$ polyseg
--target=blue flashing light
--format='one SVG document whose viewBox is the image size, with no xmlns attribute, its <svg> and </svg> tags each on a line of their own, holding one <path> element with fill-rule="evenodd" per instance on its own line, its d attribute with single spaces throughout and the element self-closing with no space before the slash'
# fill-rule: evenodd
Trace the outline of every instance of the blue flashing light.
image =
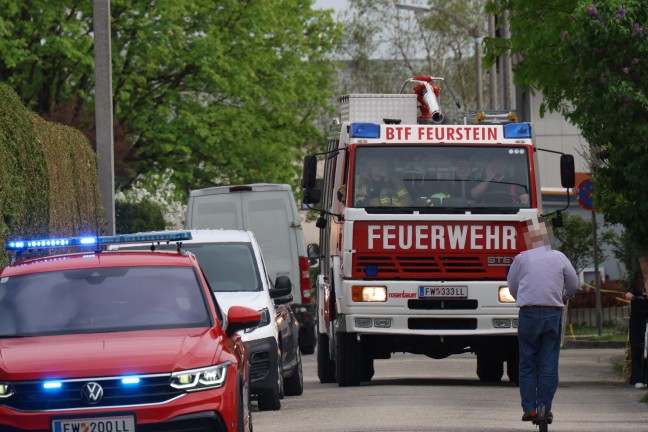
<svg viewBox="0 0 648 432">
<path fill-rule="evenodd" d="M 5 249 L 14 251 L 32 249 L 55 248 L 78 246 L 85 246 L 115 244 L 126 243 L 153 242 L 167 242 L 189 240 L 193 239 L 190 231 L 179 231 L 175 232 L 152 234 L 128 234 L 113 236 L 92 237 L 90 236 L 65 238 L 26 240 L 14 240 L 7 242 Z"/>
<path fill-rule="evenodd" d="M 58 390 L 62 388 L 62 383 L 58 381 L 47 381 L 43 383 L 43 388 L 46 390 Z"/>
<path fill-rule="evenodd" d="M 350 138 L 380 138 L 380 125 L 372 123 L 352 123 L 351 127 Z"/>
<path fill-rule="evenodd" d="M 378 267 L 375 265 L 366 265 L 364 271 L 366 276 L 373 277 L 377 276 L 378 272 Z"/>
<path fill-rule="evenodd" d="M 523 138 L 531 138 L 531 127 L 530 123 L 509 123 L 504 125 L 504 137 L 508 139 Z"/>
<path fill-rule="evenodd" d="M 140 378 L 138 377 L 125 377 L 121 379 L 121 383 L 124 385 L 132 385 L 139 384 L 140 382 Z"/>
</svg>

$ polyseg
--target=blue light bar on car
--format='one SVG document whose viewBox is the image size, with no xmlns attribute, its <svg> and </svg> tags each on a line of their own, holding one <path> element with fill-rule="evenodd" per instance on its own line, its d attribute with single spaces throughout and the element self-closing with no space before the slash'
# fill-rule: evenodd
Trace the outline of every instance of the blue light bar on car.
<svg viewBox="0 0 648 432">
<path fill-rule="evenodd" d="M 372 123 L 352 123 L 351 125 L 350 138 L 380 138 L 380 125 Z"/>
<path fill-rule="evenodd" d="M 179 231 L 177 232 L 169 233 L 147 234 L 128 234 L 112 236 L 107 236 L 99 237 L 98 243 L 101 244 L 137 243 L 140 242 L 167 242 L 176 241 L 191 240 L 192 238 L 191 232 L 187 231 Z"/>
<path fill-rule="evenodd" d="M 72 238 L 61 238 L 41 239 L 8 241 L 6 249 L 9 250 L 39 249 L 48 248 L 56 248 L 89 245 L 97 244 L 97 239 L 94 237 L 74 237 Z"/>
<path fill-rule="evenodd" d="M 179 231 L 177 232 L 150 234 L 128 234 L 112 236 L 91 237 L 87 236 L 81 237 L 62 238 L 27 240 L 13 240 L 8 242 L 6 246 L 6 250 L 18 250 L 71 247 L 76 246 L 83 246 L 102 245 L 126 243 L 155 242 L 167 242 L 189 240 L 192 238 L 191 232 L 187 231 Z"/>
<path fill-rule="evenodd" d="M 504 137 L 509 139 L 522 138 L 531 138 L 531 125 L 528 123 L 509 123 L 504 125 Z"/>
</svg>

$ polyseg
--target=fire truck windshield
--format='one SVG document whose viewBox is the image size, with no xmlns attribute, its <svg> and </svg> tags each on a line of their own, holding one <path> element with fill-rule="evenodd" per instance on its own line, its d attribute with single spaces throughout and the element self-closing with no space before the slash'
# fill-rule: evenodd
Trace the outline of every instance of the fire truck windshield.
<svg viewBox="0 0 648 432">
<path fill-rule="evenodd" d="M 527 147 L 519 146 L 401 146 L 360 146 L 355 149 L 353 170 L 353 207 L 374 208 L 438 208 L 442 210 L 487 208 L 510 210 L 529 207 L 531 200 L 529 151 Z"/>
</svg>

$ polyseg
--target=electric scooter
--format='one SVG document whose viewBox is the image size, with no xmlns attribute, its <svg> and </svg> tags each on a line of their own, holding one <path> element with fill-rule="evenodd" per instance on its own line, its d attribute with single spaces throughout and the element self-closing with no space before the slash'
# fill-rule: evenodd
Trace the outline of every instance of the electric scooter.
<svg viewBox="0 0 648 432">
<path fill-rule="evenodd" d="M 536 412 L 537 414 L 535 418 L 531 421 L 534 425 L 538 426 L 540 432 L 548 432 L 548 426 L 551 422 L 547 420 L 545 413 L 546 410 L 544 404 L 540 404 Z"/>
</svg>

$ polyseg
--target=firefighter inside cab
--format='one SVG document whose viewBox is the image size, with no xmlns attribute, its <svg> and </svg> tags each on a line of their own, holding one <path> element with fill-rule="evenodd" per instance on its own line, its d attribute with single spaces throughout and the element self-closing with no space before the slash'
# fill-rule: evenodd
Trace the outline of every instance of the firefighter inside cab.
<svg viewBox="0 0 648 432">
<path fill-rule="evenodd" d="M 382 154 L 379 152 L 370 152 L 364 160 L 359 161 L 358 165 L 361 169 L 356 178 L 354 198 L 355 197 L 354 207 L 407 207 L 411 205 L 412 201 L 408 190 L 399 176 L 395 174 L 392 162 L 386 153 Z"/>
</svg>

